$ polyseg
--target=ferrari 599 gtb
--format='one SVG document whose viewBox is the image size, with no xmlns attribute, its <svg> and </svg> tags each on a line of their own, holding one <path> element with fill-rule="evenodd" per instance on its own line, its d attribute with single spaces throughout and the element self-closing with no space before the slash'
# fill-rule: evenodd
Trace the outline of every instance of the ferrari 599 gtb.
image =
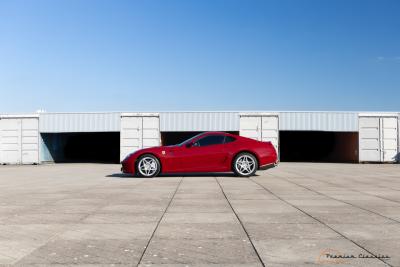
<svg viewBox="0 0 400 267">
<path fill-rule="evenodd" d="M 171 146 L 164 146 L 147 148 L 136 151 L 125 158 L 122 162 L 122 172 L 145 177 L 153 177 L 160 174 L 173 173 L 190 173 L 213 172 L 233 172 L 239 176 L 253 176 L 257 170 L 264 169 L 275 166 L 278 162 L 276 150 L 270 142 L 263 142 L 239 136 L 221 132 L 206 132 L 195 136 L 179 144 Z"/>
</svg>

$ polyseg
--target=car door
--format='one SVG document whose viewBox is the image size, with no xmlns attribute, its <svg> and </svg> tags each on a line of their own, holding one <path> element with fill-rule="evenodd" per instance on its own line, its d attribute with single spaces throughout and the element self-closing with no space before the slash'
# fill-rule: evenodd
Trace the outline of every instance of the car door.
<svg viewBox="0 0 400 267">
<path fill-rule="evenodd" d="M 185 172 L 206 172 L 223 171 L 225 167 L 228 155 L 224 143 L 225 135 L 218 135 L 207 135 L 196 140 L 188 146 L 185 146 L 181 148 L 179 155 L 176 155 L 179 162 L 179 167 L 180 171 Z"/>
</svg>

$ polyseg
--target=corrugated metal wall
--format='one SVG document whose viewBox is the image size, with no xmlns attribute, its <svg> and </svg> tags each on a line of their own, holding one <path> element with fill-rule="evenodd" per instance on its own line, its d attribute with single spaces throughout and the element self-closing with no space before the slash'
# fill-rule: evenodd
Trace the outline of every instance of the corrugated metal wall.
<svg viewBox="0 0 400 267">
<path fill-rule="evenodd" d="M 120 131 L 121 113 L 113 112 L 105 112 L 103 113 L 44 113 L 40 114 L 40 132 L 45 133 L 56 133 L 81 132 L 116 132 Z"/>
<path fill-rule="evenodd" d="M 168 112 L 160 114 L 161 131 L 239 131 L 239 112 Z M 280 126 L 280 130 L 293 130 L 316 131 L 358 132 L 358 113 L 354 112 L 279 112 Z M 258 114 L 256 111 L 254 114 Z"/>
<path fill-rule="evenodd" d="M 280 130 L 293 130 L 316 131 L 325 131 L 348 132 L 358 132 L 358 113 L 354 112 L 280 112 L 279 115 L 280 120 L 279 124 L 280 126 Z"/>
<path fill-rule="evenodd" d="M 164 112 L 160 114 L 160 130 L 165 132 L 182 131 L 239 131 L 239 112 Z"/>
<path fill-rule="evenodd" d="M 69 132 L 101 132 L 120 131 L 121 113 L 105 113 L 46 113 L 40 114 L 40 131 L 46 133 Z M 160 115 L 160 131 L 164 132 L 185 131 L 239 131 L 240 127 L 239 122 L 239 112 L 162 112 Z M 354 112 L 279 112 L 279 125 L 280 130 L 328 131 L 347 132 L 358 132 L 358 113 Z"/>
</svg>

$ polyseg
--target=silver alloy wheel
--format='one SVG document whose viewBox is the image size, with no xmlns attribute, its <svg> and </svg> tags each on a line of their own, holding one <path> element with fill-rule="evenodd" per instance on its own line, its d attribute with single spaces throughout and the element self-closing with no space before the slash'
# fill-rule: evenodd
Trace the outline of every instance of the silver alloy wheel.
<svg viewBox="0 0 400 267">
<path fill-rule="evenodd" d="M 255 169 L 256 164 L 254 158 L 248 155 L 243 155 L 236 159 L 235 166 L 236 169 L 240 174 L 245 176 L 251 174 Z"/>
<path fill-rule="evenodd" d="M 141 175 L 148 177 L 152 176 L 156 173 L 158 169 L 157 162 L 153 157 L 143 157 L 139 162 L 138 167 L 138 171 L 139 171 Z"/>
</svg>

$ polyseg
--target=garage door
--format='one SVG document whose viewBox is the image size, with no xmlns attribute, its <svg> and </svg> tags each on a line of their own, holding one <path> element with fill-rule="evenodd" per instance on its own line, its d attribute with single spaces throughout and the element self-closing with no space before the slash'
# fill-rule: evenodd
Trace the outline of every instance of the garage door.
<svg viewBox="0 0 400 267">
<path fill-rule="evenodd" d="M 3 164 L 28 164 L 39 163 L 39 125 L 38 118 L 2 118 L 0 121 L 0 162 Z"/>
<path fill-rule="evenodd" d="M 398 126 L 396 117 L 359 117 L 359 160 L 363 162 L 392 162 L 396 160 L 398 149 Z"/>
<path fill-rule="evenodd" d="M 257 140 L 262 141 L 270 141 L 275 147 L 278 152 L 279 145 L 279 122 L 278 115 L 240 115 L 240 135 Z"/>
<path fill-rule="evenodd" d="M 160 145 L 159 117 L 158 115 L 147 115 L 143 116 L 139 115 L 128 115 L 122 114 L 121 118 L 120 151 L 120 159 L 121 161 L 129 154 L 139 149 L 151 147 Z"/>
</svg>

